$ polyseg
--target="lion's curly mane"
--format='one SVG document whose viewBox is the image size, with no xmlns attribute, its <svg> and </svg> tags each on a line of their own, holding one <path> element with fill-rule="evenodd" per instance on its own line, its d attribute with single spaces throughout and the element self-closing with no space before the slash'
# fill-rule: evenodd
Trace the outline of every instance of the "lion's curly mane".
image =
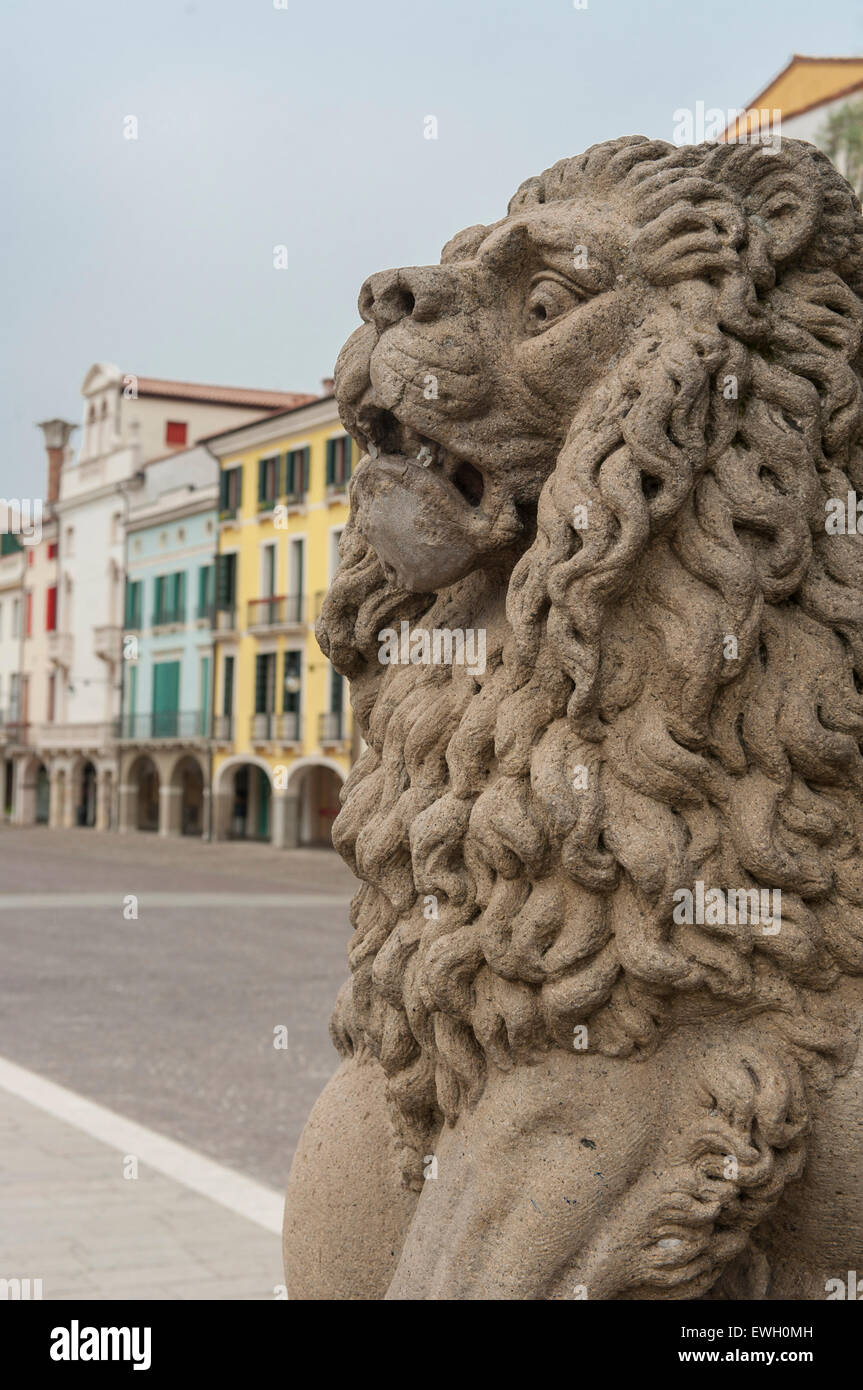
<svg viewBox="0 0 863 1390">
<path fill-rule="evenodd" d="M 489 1065 L 506 1068 L 552 1047 L 572 1048 L 574 1025 L 587 1023 L 592 1050 L 634 1056 L 652 1047 L 675 1009 L 733 1010 L 767 1018 L 816 1084 L 828 1084 L 853 1057 L 854 1036 L 831 997 L 840 973 L 863 973 L 863 876 L 861 806 L 863 710 L 863 547 L 856 535 L 825 535 L 825 501 L 862 488 L 860 347 L 863 328 L 863 220 L 852 190 L 814 147 L 787 140 L 775 155 L 749 145 L 684 147 L 632 137 L 603 143 L 523 184 L 509 210 L 591 194 L 625 194 L 636 257 L 649 284 L 665 287 L 665 318 L 641 324 L 631 347 L 574 419 L 538 503 L 535 529 L 509 577 L 506 640 L 489 651 L 485 677 L 457 682 L 445 667 L 379 665 L 378 632 L 399 619 L 467 628 L 475 617 L 476 575 L 435 597 L 394 590 L 352 519 L 344 529 L 338 573 L 323 608 L 318 639 L 338 670 L 348 675 L 365 749 L 347 781 L 333 840 L 363 883 L 352 904 L 352 1000 L 336 1025 L 378 1056 L 386 1072 L 411 1182 L 435 1126 L 478 1097 Z M 746 926 L 677 926 L 672 919 L 672 893 L 697 881 L 782 889 L 782 928 L 773 936 Z M 765 218 L 782 206 L 790 178 L 808 183 L 808 227 L 787 256 L 767 235 Z M 590 507 L 587 530 L 573 524 L 578 506 Z M 576 767 L 588 768 L 585 791 L 573 789 Z M 423 910 L 430 893 L 440 903 L 437 918 Z"/>
</svg>

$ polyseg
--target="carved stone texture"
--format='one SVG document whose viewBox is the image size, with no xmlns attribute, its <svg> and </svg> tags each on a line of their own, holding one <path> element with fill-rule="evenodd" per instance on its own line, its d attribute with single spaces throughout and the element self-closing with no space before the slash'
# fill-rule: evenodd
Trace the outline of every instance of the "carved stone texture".
<svg viewBox="0 0 863 1390">
<path fill-rule="evenodd" d="M 320 645 L 350 684 L 365 747 L 347 782 L 333 840 L 361 883 L 352 905 L 351 978 L 337 1001 L 332 1033 L 343 1062 L 311 1113 L 291 1172 L 284 1230 L 288 1287 L 295 1298 L 507 1299 L 822 1298 L 863 1264 L 863 1076 L 855 1037 L 863 1011 L 863 551 L 852 498 L 846 526 L 830 523 L 863 484 L 861 381 L 863 218 L 853 192 L 820 151 L 803 143 L 682 147 L 632 136 L 600 144 L 522 184 L 502 221 L 464 231 L 445 246 L 440 265 L 374 274 L 359 295 L 363 324 L 342 350 L 335 378 L 342 420 L 367 453 L 351 483 L 351 514 L 319 625 Z"/>
</svg>

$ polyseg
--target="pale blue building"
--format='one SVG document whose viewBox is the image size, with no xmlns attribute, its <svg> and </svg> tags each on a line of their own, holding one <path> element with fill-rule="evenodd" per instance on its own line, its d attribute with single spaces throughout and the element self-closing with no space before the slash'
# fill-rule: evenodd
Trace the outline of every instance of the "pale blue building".
<svg viewBox="0 0 863 1390">
<path fill-rule="evenodd" d="M 212 614 L 214 595 L 219 470 L 217 461 L 202 444 L 146 465 L 139 485 L 129 492 L 125 549 L 126 584 L 123 635 L 123 699 L 118 735 L 121 744 L 119 830 L 150 829 L 165 833 L 207 834 L 210 743 L 212 719 Z"/>
</svg>

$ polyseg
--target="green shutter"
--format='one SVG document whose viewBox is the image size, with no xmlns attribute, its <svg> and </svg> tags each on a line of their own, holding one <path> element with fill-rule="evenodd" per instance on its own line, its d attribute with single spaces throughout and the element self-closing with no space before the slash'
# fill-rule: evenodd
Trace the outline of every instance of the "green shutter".
<svg viewBox="0 0 863 1390">
<path fill-rule="evenodd" d="M 265 461 L 259 458 L 258 465 L 258 483 L 257 494 L 258 502 L 263 501 L 265 496 Z"/>
<path fill-rule="evenodd" d="M 179 702 L 180 661 L 158 662 L 153 666 L 153 733 L 155 737 L 175 736 L 177 732 L 177 718 Z"/>
<path fill-rule="evenodd" d="M 163 618 L 163 576 L 157 576 L 154 581 L 153 616 L 154 625 L 162 622 Z"/>
<path fill-rule="evenodd" d="M 224 512 L 228 510 L 228 481 L 229 475 L 228 470 L 224 469 L 220 472 L 219 491 L 219 508 L 220 512 Z"/>
<path fill-rule="evenodd" d="M 330 674 L 331 678 L 330 708 L 333 713 L 341 713 L 343 709 L 343 691 L 344 689 L 342 675 L 332 666 Z"/>
<path fill-rule="evenodd" d="M 352 466 L 352 440 L 350 436 L 346 436 L 344 448 L 345 452 L 344 457 L 345 461 L 344 470 L 344 478 L 346 483 L 350 479 Z"/>
<path fill-rule="evenodd" d="M 223 698 L 222 703 L 224 715 L 230 717 L 233 713 L 234 677 L 234 657 L 226 654 L 223 669 Z"/>
<path fill-rule="evenodd" d="M 217 605 L 220 610 L 230 609 L 234 604 L 235 574 L 235 554 L 219 555 L 216 561 L 216 599 Z"/>
<path fill-rule="evenodd" d="M 208 735 L 210 731 L 210 697 L 211 693 L 210 684 L 210 655 L 205 655 L 201 658 L 200 665 L 201 692 L 199 704 L 200 708 L 200 725 L 199 732 L 203 735 Z"/>
<path fill-rule="evenodd" d="M 285 493 L 289 496 L 295 493 L 295 471 L 296 451 L 288 451 L 285 456 Z"/>
<path fill-rule="evenodd" d="M 335 440 L 331 439 L 326 441 L 326 484 L 328 487 L 333 485 L 335 481 Z"/>
<path fill-rule="evenodd" d="M 176 617 L 178 622 L 185 622 L 186 614 L 186 571 L 181 571 L 177 576 L 178 583 L 177 588 L 177 602 Z"/>
<path fill-rule="evenodd" d="M 137 700 L 138 668 L 137 664 L 129 664 L 127 669 L 129 673 L 128 696 L 128 705 L 127 712 L 130 722 L 130 736 L 134 737 L 134 721 L 137 710 Z"/>
<path fill-rule="evenodd" d="M 255 713 L 266 713 L 267 680 L 267 654 L 260 654 L 256 654 L 255 680 Z"/>
</svg>

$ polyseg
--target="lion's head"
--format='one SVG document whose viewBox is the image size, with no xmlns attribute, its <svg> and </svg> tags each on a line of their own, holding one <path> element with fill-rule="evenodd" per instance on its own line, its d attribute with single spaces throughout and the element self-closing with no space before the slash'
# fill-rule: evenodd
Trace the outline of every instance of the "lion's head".
<svg viewBox="0 0 863 1390">
<path fill-rule="evenodd" d="M 863 221 L 855 195 L 816 148 L 786 139 L 778 151 L 753 145 L 684 147 L 634 137 L 603 143 L 521 185 L 503 221 L 463 232 L 445 247 L 440 266 L 375 274 L 359 296 L 363 324 L 341 352 L 336 387 L 344 424 L 367 452 L 354 478 L 339 570 L 323 609 L 319 640 L 339 670 L 351 676 L 354 708 L 368 746 L 347 782 L 333 837 L 363 883 L 353 905 L 353 1022 L 388 1073 L 407 1149 L 422 1154 L 428 1128 L 476 1096 L 489 1064 L 506 1067 L 553 1046 L 572 1047 L 574 1027 L 588 1023 L 591 1048 L 637 1054 L 676 1019 L 714 1009 L 768 1014 L 814 1074 L 830 1077 L 847 1061 L 849 1041 L 830 999 L 841 972 L 863 972 L 863 757 L 863 550 L 856 534 L 827 535 L 824 503 L 863 488 L 860 350 L 863 327 Z M 772 935 L 746 924 L 675 924 L 674 893 L 697 883 L 782 890 L 782 930 Z M 380 630 L 397 623 L 488 632 L 486 669 L 380 663 Z"/>
</svg>

